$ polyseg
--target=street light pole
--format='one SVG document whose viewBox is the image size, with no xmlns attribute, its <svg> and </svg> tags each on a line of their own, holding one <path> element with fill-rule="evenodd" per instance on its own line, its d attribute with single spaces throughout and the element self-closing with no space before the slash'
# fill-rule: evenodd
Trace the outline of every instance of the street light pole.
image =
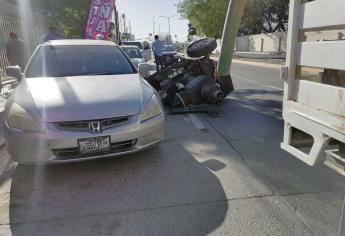
<svg viewBox="0 0 345 236">
<path fill-rule="evenodd" d="M 160 16 L 158 17 L 165 18 L 168 20 L 169 34 L 169 42 L 171 39 L 171 30 L 170 19 L 177 16 L 178 15 L 175 15 L 171 16 Z M 172 43 L 171 41 L 170 43 Z"/>
<path fill-rule="evenodd" d="M 168 16 L 168 21 L 169 33 L 170 38 L 171 36 L 171 31 L 170 18 Z"/>
<path fill-rule="evenodd" d="M 241 20 L 243 15 L 247 0 L 230 0 L 227 14 L 225 22 L 223 34 L 222 39 L 222 45 L 217 68 L 217 75 L 220 86 L 224 94 L 228 94 L 234 90 L 234 88 L 230 73 L 230 71 L 233 55 L 233 50 L 235 46 L 236 40 L 237 35 L 240 27 Z"/>
<path fill-rule="evenodd" d="M 158 27 L 158 32 L 160 35 L 161 31 L 161 25 L 164 25 L 168 23 L 157 23 Z"/>
</svg>

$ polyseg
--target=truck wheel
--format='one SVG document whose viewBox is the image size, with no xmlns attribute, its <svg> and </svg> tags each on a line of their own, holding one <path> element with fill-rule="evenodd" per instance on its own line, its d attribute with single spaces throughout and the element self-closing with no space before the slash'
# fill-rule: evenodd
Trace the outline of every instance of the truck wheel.
<svg viewBox="0 0 345 236">
<path fill-rule="evenodd" d="M 213 38 L 206 38 L 197 41 L 189 45 L 186 51 L 188 56 L 194 58 L 202 57 L 212 53 L 217 47 L 217 43 L 215 39 Z"/>
</svg>

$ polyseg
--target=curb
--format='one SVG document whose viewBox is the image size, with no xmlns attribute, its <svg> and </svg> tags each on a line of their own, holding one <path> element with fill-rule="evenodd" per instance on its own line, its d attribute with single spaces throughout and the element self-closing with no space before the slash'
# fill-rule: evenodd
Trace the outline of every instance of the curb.
<svg viewBox="0 0 345 236">
<path fill-rule="evenodd" d="M 265 52 L 246 52 L 236 51 L 235 53 L 234 51 L 234 56 L 241 58 L 256 59 L 264 59 L 262 60 L 269 59 L 286 59 L 286 53 Z"/>
<path fill-rule="evenodd" d="M 233 59 L 232 62 L 234 63 L 250 65 L 256 66 L 269 68 L 276 69 L 281 69 L 282 65 L 283 66 L 282 64 L 278 64 L 263 62 L 258 62 L 254 61 L 244 60 Z M 219 58 L 217 57 L 212 57 L 210 58 L 217 62 L 218 62 Z"/>
<path fill-rule="evenodd" d="M 274 69 L 280 69 L 286 65 L 279 64 L 270 63 L 262 62 L 256 62 L 252 61 L 240 60 L 233 59 L 233 63 L 251 65 L 261 67 L 269 68 Z M 318 68 L 309 68 L 307 67 L 303 69 L 303 74 L 306 75 L 314 75 L 324 71 Z"/>
<path fill-rule="evenodd" d="M 250 65 L 262 67 L 277 69 L 282 69 L 280 68 L 284 65 L 278 64 L 268 63 L 260 62 L 246 61 L 242 60 L 238 60 L 234 59 L 233 62 L 234 63 Z"/>
</svg>

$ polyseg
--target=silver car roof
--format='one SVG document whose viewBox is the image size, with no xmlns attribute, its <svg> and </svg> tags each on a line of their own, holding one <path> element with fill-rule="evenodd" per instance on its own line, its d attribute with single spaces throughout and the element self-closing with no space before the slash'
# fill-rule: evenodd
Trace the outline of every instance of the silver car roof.
<svg viewBox="0 0 345 236">
<path fill-rule="evenodd" d="M 138 49 L 139 51 L 139 47 L 138 46 L 130 45 L 122 45 L 119 47 L 123 48 L 127 48 Z"/>
<path fill-rule="evenodd" d="M 52 40 L 42 44 L 43 46 L 47 45 L 56 46 L 117 46 L 114 42 L 103 40 L 94 40 L 76 39 L 72 39 L 70 40 Z"/>
</svg>

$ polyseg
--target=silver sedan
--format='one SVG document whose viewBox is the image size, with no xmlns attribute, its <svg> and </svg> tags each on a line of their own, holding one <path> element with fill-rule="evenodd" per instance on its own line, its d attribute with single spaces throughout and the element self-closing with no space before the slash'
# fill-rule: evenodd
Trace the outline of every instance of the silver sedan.
<svg viewBox="0 0 345 236">
<path fill-rule="evenodd" d="M 30 60 L 20 83 L 7 103 L 4 115 L 5 139 L 9 153 L 14 160 L 21 163 L 35 163 L 40 162 L 47 163 L 77 161 L 128 154 L 148 148 L 159 143 L 164 137 L 164 127 L 165 119 L 161 102 L 159 97 L 152 87 L 143 79 L 139 75 L 128 57 L 113 43 L 96 40 L 59 40 L 46 43 L 38 47 Z M 18 77 L 20 71 L 15 68 L 8 68 L 9 73 Z"/>
<path fill-rule="evenodd" d="M 131 60 L 132 62 L 135 66 L 137 69 L 139 66 L 139 64 L 146 62 L 140 51 L 138 47 L 136 46 L 121 46 L 121 48 Z"/>
</svg>

